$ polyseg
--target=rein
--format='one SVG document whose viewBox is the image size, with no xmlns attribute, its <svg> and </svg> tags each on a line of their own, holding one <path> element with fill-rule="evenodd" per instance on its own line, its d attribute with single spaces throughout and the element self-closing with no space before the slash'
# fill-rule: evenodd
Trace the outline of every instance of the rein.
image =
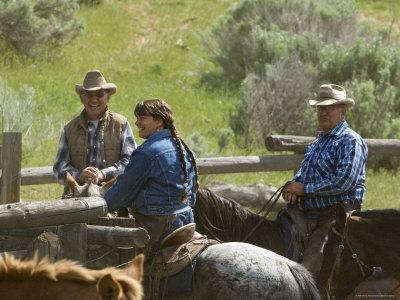
<svg viewBox="0 0 400 300">
<path fill-rule="evenodd" d="M 243 242 L 247 241 L 247 240 L 255 231 L 258 228 L 268 215 L 276 204 L 280 197 L 286 187 L 291 181 L 288 181 L 282 186 L 278 188 L 268 200 L 265 205 L 261 208 L 258 214 L 261 214 L 264 209 L 270 204 L 263 216 L 259 221 L 246 236 L 242 241 Z M 274 201 L 271 203 L 272 199 Z"/>
<path fill-rule="evenodd" d="M 333 226 L 332 230 L 335 234 L 341 238 L 341 241 L 338 247 L 338 251 L 328 279 L 328 288 L 327 288 L 329 295 L 333 296 L 331 292 L 331 283 L 333 278 L 334 272 L 339 262 L 345 246 L 344 244 L 345 242 L 349 249 L 352 255 L 352 258 L 355 259 L 363 277 L 364 278 L 366 277 L 365 272 L 363 267 L 367 268 L 369 270 L 373 270 L 373 267 L 368 266 L 367 264 L 363 262 L 355 252 L 352 247 L 349 241 L 348 234 L 348 230 L 352 215 L 355 210 L 352 210 L 346 219 L 345 226 L 343 233 L 343 234 L 339 233 Z"/>
</svg>

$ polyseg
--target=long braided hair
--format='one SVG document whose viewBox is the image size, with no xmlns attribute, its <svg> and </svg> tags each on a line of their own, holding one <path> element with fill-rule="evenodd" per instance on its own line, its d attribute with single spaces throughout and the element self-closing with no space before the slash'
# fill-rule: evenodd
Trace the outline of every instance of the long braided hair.
<svg viewBox="0 0 400 300">
<path fill-rule="evenodd" d="M 163 100 L 158 98 L 154 98 L 141 101 L 136 105 L 134 113 L 136 117 L 143 116 L 151 116 L 155 119 L 162 119 L 165 129 L 169 129 L 177 145 L 182 163 L 182 170 L 184 174 L 184 191 L 181 198 L 181 202 L 184 203 L 187 201 L 187 196 L 188 192 L 187 188 L 188 184 L 188 173 L 186 168 L 187 166 L 185 157 L 184 152 L 184 146 L 192 161 L 195 172 L 197 178 L 198 176 L 198 172 L 196 160 L 192 151 L 188 146 L 178 134 L 174 122 L 175 118 L 169 105 Z M 199 187 L 199 182 L 197 181 L 195 185 L 195 190 L 197 191 Z"/>
</svg>

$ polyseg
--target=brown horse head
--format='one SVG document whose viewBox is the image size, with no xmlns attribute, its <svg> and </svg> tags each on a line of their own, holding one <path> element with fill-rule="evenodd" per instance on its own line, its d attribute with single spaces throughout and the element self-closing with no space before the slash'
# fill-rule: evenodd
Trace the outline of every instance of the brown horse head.
<svg viewBox="0 0 400 300">
<path fill-rule="evenodd" d="M 17 299 L 53 299 L 58 300 L 75 299 L 96 300 L 94 299 L 135 300 L 139 300 L 143 298 L 143 289 L 141 282 L 143 275 L 144 254 L 137 255 L 124 269 L 110 267 L 100 270 L 91 270 L 84 267 L 73 261 L 67 260 L 61 260 L 51 264 L 46 258 L 39 261 L 36 255 L 32 260 L 24 261 L 15 258 L 6 254 L 4 258 L 0 257 L 0 294 L 2 299 L 16 300 Z"/>
<path fill-rule="evenodd" d="M 104 195 L 111 186 L 116 180 L 116 177 L 107 182 L 100 186 L 90 181 L 89 182 L 84 184 L 85 185 L 79 185 L 76 181 L 70 174 L 67 170 L 66 172 L 66 177 L 68 185 L 73 194 L 73 197 L 103 197 Z"/>
</svg>

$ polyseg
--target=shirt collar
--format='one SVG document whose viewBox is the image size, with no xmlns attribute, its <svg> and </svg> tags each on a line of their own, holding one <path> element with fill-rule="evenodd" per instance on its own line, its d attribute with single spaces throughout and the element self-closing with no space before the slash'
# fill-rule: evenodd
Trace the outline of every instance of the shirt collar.
<svg viewBox="0 0 400 300">
<path fill-rule="evenodd" d="M 347 124 L 346 120 L 343 120 L 334 128 L 330 131 L 325 134 L 322 131 L 319 135 L 319 137 L 327 137 L 331 135 L 336 136 L 338 136 L 343 133 L 344 130 L 348 128 L 348 124 Z"/>
<path fill-rule="evenodd" d="M 168 137 L 172 136 L 172 135 L 169 129 L 164 129 L 160 130 L 151 135 L 149 138 L 147 138 L 145 142 L 149 142 L 166 137 Z"/>
</svg>

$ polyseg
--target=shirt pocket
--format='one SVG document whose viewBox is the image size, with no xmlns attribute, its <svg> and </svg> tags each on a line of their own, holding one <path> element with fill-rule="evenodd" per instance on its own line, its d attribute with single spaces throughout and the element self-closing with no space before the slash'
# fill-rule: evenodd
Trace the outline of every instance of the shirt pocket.
<svg viewBox="0 0 400 300">
<path fill-rule="evenodd" d="M 337 157 L 336 159 L 335 149 L 331 149 L 321 152 L 317 159 L 316 164 L 317 168 L 316 168 L 320 176 L 324 178 L 329 178 L 336 174 L 336 165 Z"/>
</svg>

